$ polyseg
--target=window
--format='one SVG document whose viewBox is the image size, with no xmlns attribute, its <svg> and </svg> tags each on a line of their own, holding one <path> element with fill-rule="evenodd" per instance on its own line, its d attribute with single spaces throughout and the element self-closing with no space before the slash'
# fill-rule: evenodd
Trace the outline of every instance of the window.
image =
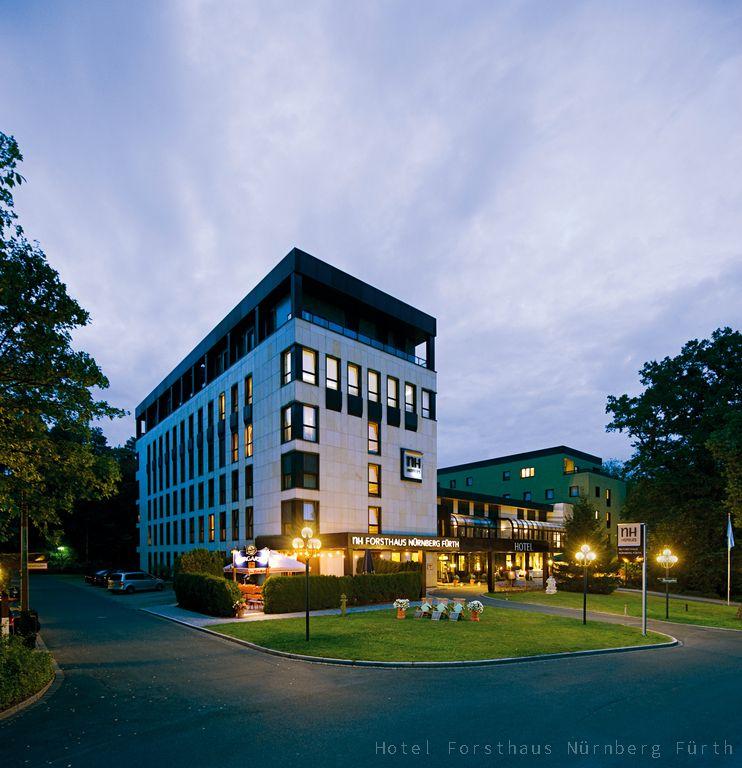
<svg viewBox="0 0 742 768">
<path fill-rule="evenodd" d="M 612 497 L 611 489 L 606 489 L 605 491 L 605 495 L 606 507 L 611 507 Z"/>
<path fill-rule="evenodd" d="M 282 455 L 281 459 L 282 475 L 282 490 L 287 490 L 293 488 L 301 488 L 319 490 L 319 454 L 296 451 L 291 451 Z"/>
<path fill-rule="evenodd" d="M 204 483 L 202 482 L 198 484 L 198 509 L 200 510 L 204 509 Z"/>
<path fill-rule="evenodd" d="M 502 498 L 509 499 L 511 498 L 511 494 L 509 493 L 503 493 L 502 496 Z"/>
<path fill-rule="evenodd" d="M 218 397 L 218 417 L 219 421 L 224 421 L 226 417 L 226 397 L 225 392 L 221 392 Z"/>
<path fill-rule="evenodd" d="M 378 422 L 370 421 L 368 423 L 368 453 L 378 455 L 380 454 L 380 430 Z"/>
<path fill-rule="evenodd" d="M 527 501 L 531 501 L 532 499 L 532 492 L 530 491 L 525 491 L 523 494 L 523 500 Z"/>
<path fill-rule="evenodd" d="M 219 475 L 219 504 L 222 505 L 226 504 L 226 474 Z"/>
<path fill-rule="evenodd" d="M 230 403 L 231 413 L 238 413 L 239 409 L 238 390 L 238 384 L 234 384 L 231 388 L 230 399 Z"/>
<path fill-rule="evenodd" d="M 210 478 L 208 481 L 208 504 L 209 508 L 215 507 L 215 496 L 214 479 Z"/>
<path fill-rule="evenodd" d="M 254 424 L 250 423 L 245 426 L 244 431 L 245 453 L 245 458 L 251 458 L 253 455 L 253 425 Z"/>
<path fill-rule="evenodd" d="M 233 470 L 231 474 L 231 500 L 233 503 L 239 501 L 239 474 L 238 470 Z"/>
<path fill-rule="evenodd" d="M 292 424 L 292 405 L 290 404 L 282 409 L 282 435 L 281 439 L 283 443 L 288 442 L 293 439 Z"/>
<path fill-rule="evenodd" d="M 379 373 L 369 369 L 367 373 L 368 400 L 372 402 L 379 402 Z"/>
<path fill-rule="evenodd" d="M 416 413 L 416 389 L 415 385 L 405 382 L 405 411 L 409 413 Z"/>
<path fill-rule="evenodd" d="M 358 365 L 352 363 L 348 363 L 347 370 L 348 381 L 347 384 L 348 394 L 356 397 L 360 396 L 360 369 Z"/>
<path fill-rule="evenodd" d="M 204 518 L 199 516 L 198 521 L 198 543 L 204 543 Z"/>
<path fill-rule="evenodd" d="M 315 385 L 317 384 L 317 353 L 313 350 L 305 348 L 302 348 L 302 380 L 307 383 Z"/>
<path fill-rule="evenodd" d="M 317 442 L 318 432 L 317 426 L 318 410 L 315 406 L 307 405 L 301 405 L 303 422 L 302 425 L 302 438 L 307 441 L 313 442 Z"/>
<path fill-rule="evenodd" d="M 529 478 L 535 476 L 535 467 L 525 467 L 520 469 L 520 474 L 521 478 Z"/>
<path fill-rule="evenodd" d="M 600 498 L 601 495 L 600 490 L 600 486 L 596 486 L 595 489 L 595 496 L 596 498 Z"/>
<path fill-rule="evenodd" d="M 564 458 L 563 461 L 564 473 L 567 474 L 575 472 L 575 465 L 573 460 L 569 458 Z"/>
<path fill-rule="evenodd" d="M 421 410 L 423 418 L 432 419 L 436 419 L 435 408 L 435 393 L 426 389 L 421 389 Z"/>
<path fill-rule="evenodd" d="M 245 498 L 248 499 L 253 497 L 253 465 L 246 465 L 244 474 L 245 478 Z"/>
<path fill-rule="evenodd" d="M 465 479 L 466 486 L 470 487 L 473 486 L 473 477 L 469 476 Z"/>
<path fill-rule="evenodd" d="M 579 492 L 579 486 L 570 486 L 569 489 L 569 496 L 574 498 L 575 497 L 579 497 L 580 493 Z"/>
<path fill-rule="evenodd" d="M 548 500 L 553 500 L 555 497 L 555 493 L 554 489 L 546 489 L 545 494 L 545 498 Z"/>
<path fill-rule="evenodd" d="M 293 365 L 293 351 L 291 347 L 282 353 L 281 360 L 281 384 L 286 385 L 292 381 Z"/>
<path fill-rule="evenodd" d="M 526 510 L 518 508 L 520 509 L 517 509 L 517 518 L 520 519 L 525 519 L 525 511 Z"/>
<path fill-rule="evenodd" d="M 370 506 L 368 509 L 368 534 L 381 534 L 381 508 L 377 506 Z"/>
<path fill-rule="evenodd" d="M 249 540 L 254 538 L 254 515 L 252 505 L 245 508 L 244 516 L 245 534 L 245 538 Z"/>
<path fill-rule="evenodd" d="M 502 480 L 505 481 L 510 481 L 511 477 L 511 470 L 507 470 L 502 472 Z"/>
<path fill-rule="evenodd" d="M 611 528 L 611 512 L 606 512 L 606 528 L 609 529 Z"/>
<path fill-rule="evenodd" d="M 188 522 L 188 541 L 190 545 L 195 543 L 195 518 L 190 518 Z"/>
<path fill-rule="evenodd" d="M 455 489 L 456 487 L 456 481 L 455 479 L 449 481 L 449 488 L 451 489 Z"/>
<path fill-rule="evenodd" d="M 368 496 L 381 497 L 381 466 L 377 464 L 368 464 Z"/>
<path fill-rule="evenodd" d="M 239 515 L 238 510 L 232 510 L 231 520 L 232 526 L 232 540 L 235 541 L 239 540 Z"/>
<path fill-rule="evenodd" d="M 251 374 L 245 378 L 244 383 L 244 404 L 248 406 L 253 405 L 253 378 Z"/>
<path fill-rule="evenodd" d="M 292 403 L 282 408 L 281 425 L 281 439 L 282 443 L 288 442 L 295 439 L 301 439 L 311 442 L 319 442 L 318 435 L 318 407 L 300 403 Z"/>
<path fill-rule="evenodd" d="M 296 536 L 303 527 L 308 526 L 312 529 L 315 534 L 319 533 L 319 510 L 317 502 L 308 500 L 295 499 L 281 502 L 281 522 L 282 534 L 288 536 Z"/>
<path fill-rule="evenodd" d="M 399 382 L 395 377 L 387 376 L 387 405 L 391 408 L 399 408 Z"/>
<path fill-rule="evenodd" d="M 215 516 L 212 512 L 208 517 L 208 542 L 215 542 Z"/>
<path fill-rule="evenodd" d="M 326 388 L 329 389 L 338 391 L 340 388 L 340 360 L 332 356 L 326 355 Z"/>
<path fill-rule="evenodd" d="M 219 541 L 225 541 L 227 537 L 227 515 L 225 511 L 221 511 L 219 517 Z"/>
<path fill-rule="evenodd" d="M 238 432 L 231 432 L 231 459 L 233 463 L 239 461 L 239 437 Z"/>
</svg>

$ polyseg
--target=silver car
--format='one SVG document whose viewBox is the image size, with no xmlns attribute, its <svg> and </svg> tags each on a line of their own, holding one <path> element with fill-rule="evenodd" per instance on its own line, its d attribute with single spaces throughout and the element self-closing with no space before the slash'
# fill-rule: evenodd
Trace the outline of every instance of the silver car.
<svg viewBox="0 0 742 768">
<path fill-rule="evenodd" d="M 108 575 L 107 586 L 108 590 L 114 592 L 122 592 L 127 594 L 131 594 L 137 591 L 155 590 L 160 591 L 164 588 L 164 580 L 142 571 L 130 571 L 128 572 L 114 572 Z"/>
</svg>

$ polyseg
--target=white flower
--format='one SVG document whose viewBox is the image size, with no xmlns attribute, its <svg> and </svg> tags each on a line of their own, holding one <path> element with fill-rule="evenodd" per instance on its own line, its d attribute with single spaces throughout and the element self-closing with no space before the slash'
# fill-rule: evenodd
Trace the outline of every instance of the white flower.
<svg viewBox="0 0 742 768">
<path fill-rule="evenodd" d="M 468 610 L 475 613 L 482 613 L 484 609 L 483 604 L 477 600 L 473 600 L 467 604 Z"/>
<path fill-rule="evenodd" d="M 396 609 L 407 610 L 409 607 L 410 601 L 407 599 L 402 599 L 400 598 L 395 600 L 393 605 Z"/>
</svg>

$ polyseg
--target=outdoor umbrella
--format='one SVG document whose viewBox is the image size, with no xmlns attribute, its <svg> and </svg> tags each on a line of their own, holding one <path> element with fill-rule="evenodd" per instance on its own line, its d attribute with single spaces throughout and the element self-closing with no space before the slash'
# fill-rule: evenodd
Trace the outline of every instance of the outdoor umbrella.
<svg viewBox="0 0 742 768">
<path fill-rule="evenodd" d="M 375 572 L 372 554 L 371 550 L 366 549 L 364 554 L 362 572 L 367 574 L 371 574 Z"/>
</svg>

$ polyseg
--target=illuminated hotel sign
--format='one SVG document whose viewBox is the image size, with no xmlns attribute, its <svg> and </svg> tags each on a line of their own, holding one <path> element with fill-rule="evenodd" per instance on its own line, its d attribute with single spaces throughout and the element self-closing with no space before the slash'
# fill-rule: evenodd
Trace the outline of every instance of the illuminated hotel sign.
<svg viewBox="0 0 742 768">
<path fill-rule="evenodd" d="M 533 542 L 529 541 L 513 541 L 513 547 L 515 552 L 534 552 Z"/>
<path fill-rule="evenodd" d="M 401 479 L 416 482 L 422 482 L 422 461 L 423 453 L 415 450 L 401 448 Z"/>
<path fill-rule="evenodd" d="M 349 534 L 349 548 L 376 549 L 413 549 L 436 550 L 460 550 L 460 543 L 457 539 L 434 537 L 399 535 Z"/>
</svg>

